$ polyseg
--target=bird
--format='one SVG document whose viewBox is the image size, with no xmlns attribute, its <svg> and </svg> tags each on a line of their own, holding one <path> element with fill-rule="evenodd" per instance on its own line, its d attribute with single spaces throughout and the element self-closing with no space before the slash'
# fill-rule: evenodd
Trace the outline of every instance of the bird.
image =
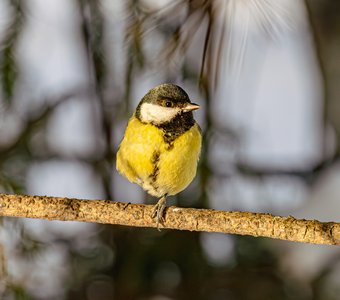
<svg viewBox="0 0 340 300">
<path fill-rule="evenodd" d="M 137 184 L 149 194 L 159 199 L 152 212 L 151 218 L 156 219 L 158 229 L 160 224 L 165 220 L 164 216 L 166 205 L 166 198 L 181 192 L 190 184 L 196 175 L 201 150 L 202 136 L 200 127 L 193 117 L 193 111 L 200 108 L 199 104 L 192 103 L 187 93 L 177 85 L 169 83 L 164 83 L 153 88 L 146 93 L 139 103 L 128 123 L 116 156 L 116 168 L 120 174 L 127 178 L 131 182 Z"/>
</svg>

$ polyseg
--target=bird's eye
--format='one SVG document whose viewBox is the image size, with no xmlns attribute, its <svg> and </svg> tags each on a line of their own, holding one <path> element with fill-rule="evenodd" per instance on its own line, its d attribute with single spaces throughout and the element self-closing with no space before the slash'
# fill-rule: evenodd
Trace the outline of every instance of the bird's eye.
<svg viewBox="0 0 340 300">
<path fill-rule="evenodd" d="M 172 102 L 170 101 L 166 101 L 165 104 L 166 107 L 172 107 Z"/>
</svg>

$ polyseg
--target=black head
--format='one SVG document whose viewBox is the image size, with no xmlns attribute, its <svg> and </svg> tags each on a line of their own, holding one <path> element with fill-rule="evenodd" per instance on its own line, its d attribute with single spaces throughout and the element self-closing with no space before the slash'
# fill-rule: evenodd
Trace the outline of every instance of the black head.
<svg viewBox="0 0 340 300">
<path fill-rule="evenodd" d="M 136 117 L 143 122 L 147 123 L 151 123 L 156 125 L 160 125 L 171 122 L 173 120 L 177 117 L 187 114 L 187 116 L 192 118 L 192 111 L 198 109 L 199 105 L 191 103 L 190 99 L 187 93 L 180 87 L 176 85 L 172 84 L 162 84 L 150 90 L 142 99 L 137 107 L 136 112 Z"/>
</svg>

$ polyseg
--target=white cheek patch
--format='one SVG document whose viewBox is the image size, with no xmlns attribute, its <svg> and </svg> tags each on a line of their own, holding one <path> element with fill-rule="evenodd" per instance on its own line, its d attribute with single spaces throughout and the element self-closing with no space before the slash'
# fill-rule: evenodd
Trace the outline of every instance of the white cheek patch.
<svg viewBox="0 0 340 300">
<path fill-rule="evenodd" d="M 141 106 L 140 111 L 141 119 L 143 122 L 157 124 L 155 125 L 161 124 L 165 122 L 167 122 L 174 118 L 177 114 L 179 114 L 181 110 L 178 108 L 173 108 L 163 107 L 155 104 L 147 103 L 143 103 Z"/>
</svg>

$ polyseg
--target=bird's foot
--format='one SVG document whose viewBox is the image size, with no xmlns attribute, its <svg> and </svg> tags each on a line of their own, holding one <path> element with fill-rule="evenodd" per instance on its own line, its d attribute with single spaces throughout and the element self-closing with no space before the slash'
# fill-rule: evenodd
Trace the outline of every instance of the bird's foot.
<svg viewBox="0 0 340 300">
<path fill-rule="evenodd" d="M 164 214 L 166 206 L 166 196 L 164 196 L 160 198 L 156 205 L 155 205 L 151 216 L 152 218 L 156 218 L 157 228 L 159 231 L 159 224 L 164 222 L 165 221 L 164 216 Z"/>
</svg>

